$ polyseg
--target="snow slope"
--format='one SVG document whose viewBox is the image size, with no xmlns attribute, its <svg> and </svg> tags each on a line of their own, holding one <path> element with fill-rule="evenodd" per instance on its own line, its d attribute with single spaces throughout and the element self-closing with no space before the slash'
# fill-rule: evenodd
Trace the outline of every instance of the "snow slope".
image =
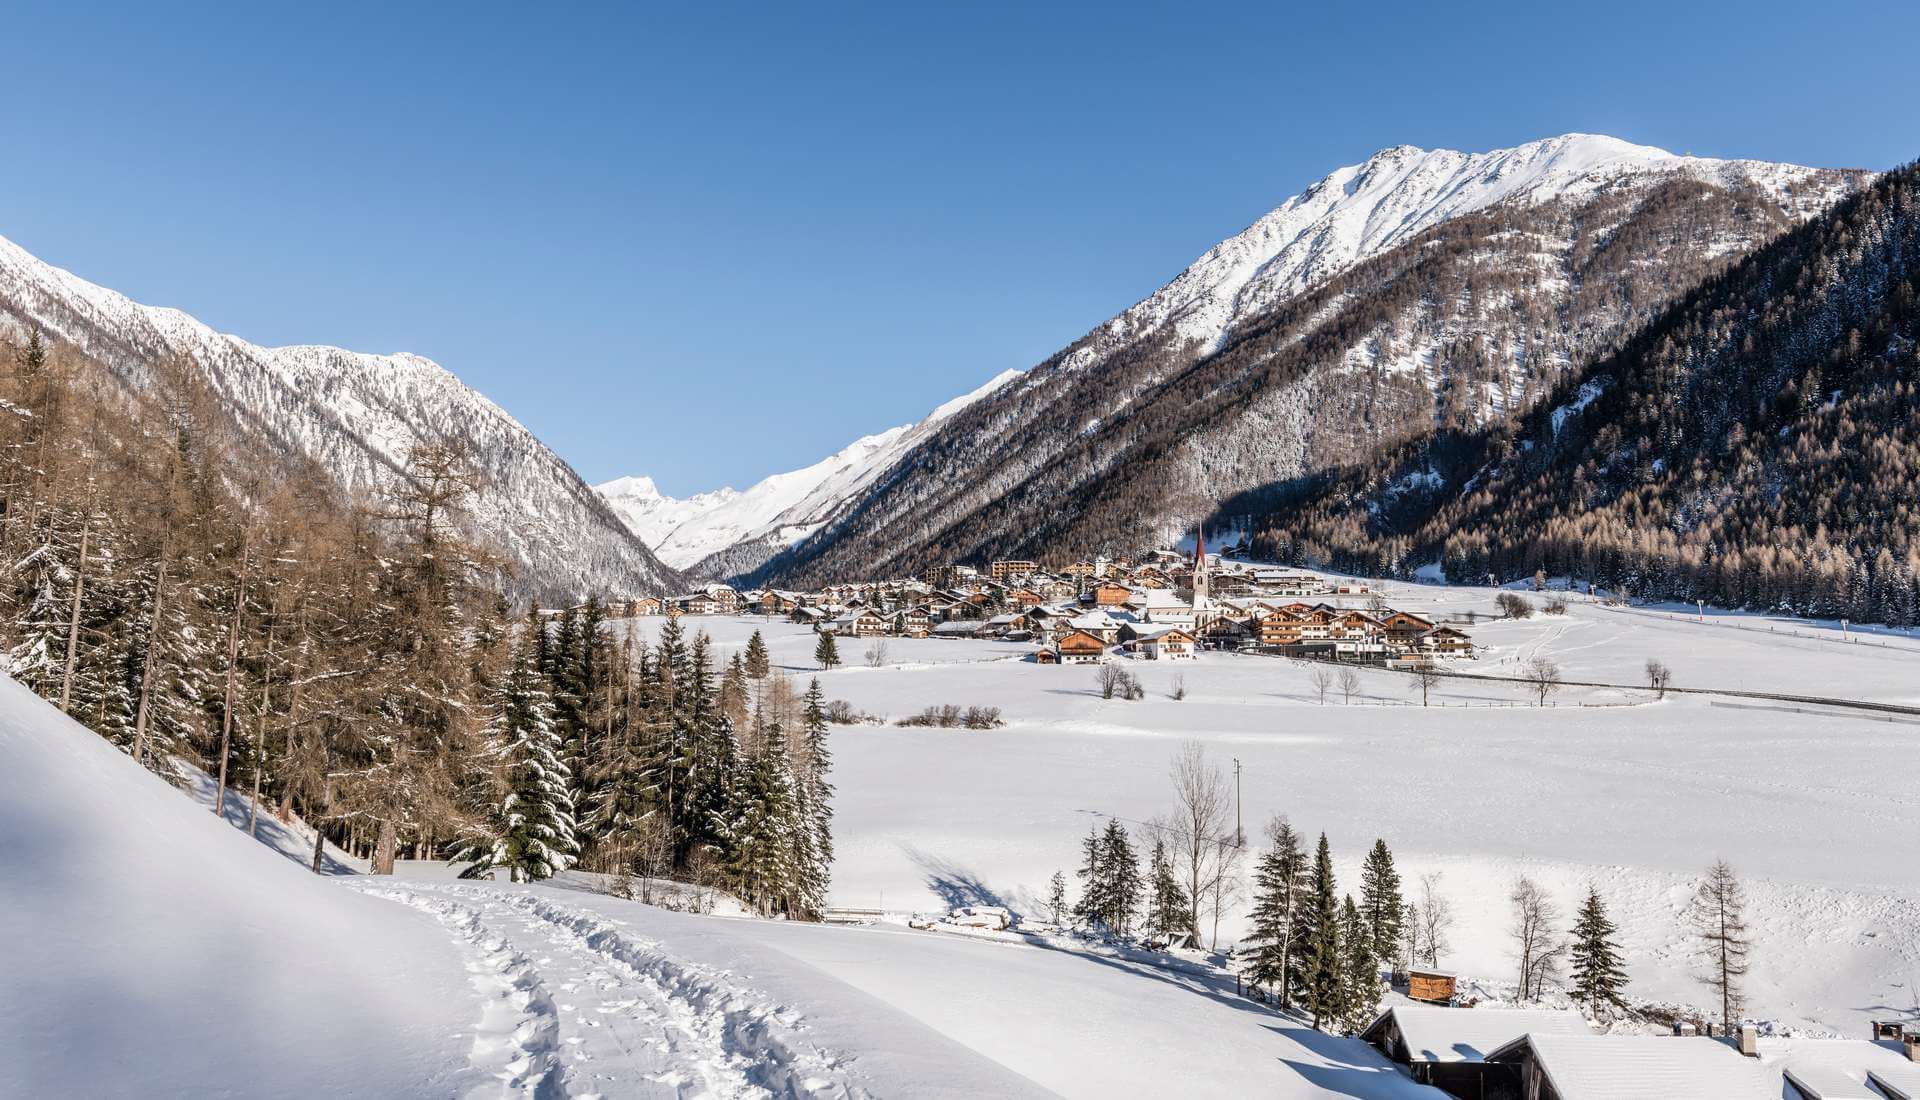
<svg viewBox="0 0 1920 1100">
<path fill-rule="evenodd" d="M 347 491 L 372 491 L 390 483 L 414 443 L 455 437 L 468 443 L 487 484 L 470 508 L 477 529 L 503 552 L 527 587 L 542 596 L 627 595 L 668 590 L 679 583 L 565 462 L 508 413 L 429 359 L 409 354 L 375 355 L 322 346 L 268 348 L 216 331 L 179 310 L 142 305 L 34 257 L 12 242 L 0 237 L 0 328 L 19 329 L 33 323 L 96 358 L 134 391 L 151 387 L 153 365 L 177 357 L 197 364 L 240 424 L 282 458 L 310 460 L 333 474 Z"/>
<path fill-rule="evenodd" d="M 860 438 L 843 450 L 807 467 L 771 476 L 742 491 L 727 487 L 680 500 L 663 495 L 648 476 L 628 476 L 595 487 L 626 523 L 668 566 L 710 575 L 727 575 L 752 569 L 774 553 L 812 533 L 845 503 L 858 495 L 951 416 L 1000 388 L 1020 373 L 1008 370 L 968 393 L 944 403 L 919 422 Z M 743 556 L 725 562 L 727 570 L 701 569 L 701 563 L 739 547 Z"/>
<path fill-rule="evenodd" d="M 852 726 L 834 730 L 836 857 L 831 895 L 840 905 L 924 912 L 961 904 L 1005 904 L 1031 917 L 1040 913 L 1050 875 L 1079 866 L 1078 843 L 1097 814 L 1122 816 L 1133 830 L 1173 808 L 1167 764 L 1184 739 L 1199 739 L 1222 765 L 1243 764 L 1245 829 L 1257 839 L 1270 814 L 1283 813 L 1311 837 L 1328 832 L 1343 889 L 1357 889 L 1358 861 L 1377 836 L 1390 844 L 1408 881 L 1435 871 L 1460 918 L 1445 963 L 1476 978 L 1510 978 L 1507 895 L 1516 874 L 1534 876 L 1568 912 L 1591 882 L 1613 903 L 1637 997 L 1704 1005 L 1680 915 L 1698 873 L 1721 856 L 1745 876 L 1756 943 L 1749 1001 L 1755 1015 L 1856 1036 L 1869 1016 L 1911 1009 L 1920 972 L 1920 867 L 1873 838 L 1920 833 L 1920 809 L 1907 762 L 1920 720 L 1827 709 L 1757 709 L 1759 701 L 1676 696 L 1653 703 L 1645 691 L 1566 688 L 1549 708 L 1534 707 L 1523 685 L 1449 680 L 1424 709 L 1409 676 L 1366 669 L 1354 704 L 1316 703 L 1309 666 L 1265 657 L 1208 654 L 1195 663 L 1128 662 L 1148 693 L 1139 703 L 1099 699 L 1090 669 L 1034 666 L 1014 643 L 889 640 L 890 667 L 814 671 L 811 633 L 794 625 L 746 618 L 682 620 L 711 631 L 722 653 L 764 630 L 776 665 L 821 681 L 826 695 L 891 720 L 941 703 L 999 706 L 1008 726 L 987 732 Z M 1723 614 L 1702 624 L 1656 611 L 1617 611 L 1576 597 L 1568 615 L 1470 627 L 1493 650 L 1469 670 L 1507 676 L 1537 653 L 1554 657 L 1569 678 L 1636 684 L 1649 657 L 1667 662 L 1677 685 L 1788 692 L 1920 705 L 1920 637 L 1842 641 L 1838 632 Z M 1493 591 L 1387 584 L 1387 600 L 1397 607 L 1490 616 Z M 1224 937 L 1238 936 L 1244 906 L 1222 923 Z M 1184 677 L 1185 700 L 1172 699 L 1173 676 Z"/>
<path fill-rule="evenodd" d="M 8 678 L 0 678 L 0 934 L 7 961 L 0 968 L 0 1096 L 242 1095 L 256 1097 L 448 1095 L 463 1057 L 456 1034 L 469 1023 L 459 957 L 432 922 L 311 875 L 221 822 Z"/>
<path fill-rule="evenodd" d="M 10 947 L 0 974 L 0 1095 L 331 1097 L 969 1097 L 1263 1095 L 1287 1098 L 1431 1098 L 1360 1042 L 1323 1036 L 1229 993 L 1221 974 L 1073 950 L 1037 939 L 976 940 L 894 928 L 841 928 L 678 914 L 575 889 L 410 877 L 312 876 L 297 865 L 298 839 L 274 831 L 253 842 L 9 680 L 0 682 L 0 940 Z"/>
</svg>

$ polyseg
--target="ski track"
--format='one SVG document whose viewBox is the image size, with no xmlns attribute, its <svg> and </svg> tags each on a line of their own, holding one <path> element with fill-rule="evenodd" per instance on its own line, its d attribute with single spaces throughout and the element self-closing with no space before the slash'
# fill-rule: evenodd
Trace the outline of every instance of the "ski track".
<svg viewBox="0 0 1920 1100">
<path fill-rule="evenodd" d="M 670 958 L 657 943 L 628 933 L 620 920 L 513 889 L 436 883 L 353 883 L 367 894 L 415 907 L 435 917 L 458 941 L 481 1005 L 469 1059 L 472 1081 L 461 1097 L 609 1100 L 620 1097 L 725 1098 L 797 1097 L 866 1098 L 869 1094 L 852 1084 L 842 1060 L 815 1047 L 801 1035 L 799 1014 L 734 981 L 727 972 Z"/>
</svg>

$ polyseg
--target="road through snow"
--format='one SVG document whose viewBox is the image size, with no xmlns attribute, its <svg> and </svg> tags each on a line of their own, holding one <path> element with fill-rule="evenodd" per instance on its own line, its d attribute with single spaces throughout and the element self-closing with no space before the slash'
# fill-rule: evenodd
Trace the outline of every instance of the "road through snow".
<svg viewBox="0 0 1920 1100">
<path fill-rule="evenodd" d="M 659 943 L 632 933 L 625 921 L 577 908 L 544 896 L 483 885 L 377 881 L 352 883 L 364 893 L 411 906 L 433 915 L 458 942 L 481 1007 L 469 1056 L 473 1081 L 461 1094 L 468 1097 L 658 1097 L 865 1096 L 839 1068 L 835 1057 L 818 1049 L 797 1031 L 798 1015 L 713 968 L 668 956 Z"/>
</svg>

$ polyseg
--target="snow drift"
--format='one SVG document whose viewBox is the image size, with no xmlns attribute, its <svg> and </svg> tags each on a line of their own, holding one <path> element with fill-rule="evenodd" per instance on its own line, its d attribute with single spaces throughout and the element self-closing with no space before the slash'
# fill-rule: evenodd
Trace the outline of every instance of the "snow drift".
<svg viewBox="0 0 1920 1100">
<path fill-rule="evenodd" d="M 254 1097 L 445 1095 L 463 1058 L 457 1033 L 471 1024 L 459 957 L 432 922 L 416 913 L 339 888 L 237 832 L 9 678 L 0 678 L 0 939 L 7 947 L 0 990 L 0 1096 L 244 1095 Z"/>
</svg>

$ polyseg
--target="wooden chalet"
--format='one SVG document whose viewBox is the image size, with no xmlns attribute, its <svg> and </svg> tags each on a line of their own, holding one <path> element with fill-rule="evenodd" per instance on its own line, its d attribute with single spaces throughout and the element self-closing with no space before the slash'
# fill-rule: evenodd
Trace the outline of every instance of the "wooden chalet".
<svg viewBox="0 0 1920 1100">
<path fill-rule="evenodd" d="M 1097 663 L 1106 656 L 1108 644 L 1092 633 L 1076 629 L 1068 632 L 1058 640 L 1054 648 L 1061 664 L 1086 664 Z"/>
<path fill-rule="evenodd" d="M 1098 607 L 1124 607 L 1133 596 L 1133 590 L 1125 585 L 1108 583 L 1097 586 L 1094 590 L 1094 602 Z"/>
<path fill-rule="evenodd" d="M 1420 635 L 1417 640 L 1418 648 L 1423 652 L 1437 656 L 1472 656 L 1475 648 L 1466 634 L 1450 626 L 1437 626 Z"/>
</svg>

